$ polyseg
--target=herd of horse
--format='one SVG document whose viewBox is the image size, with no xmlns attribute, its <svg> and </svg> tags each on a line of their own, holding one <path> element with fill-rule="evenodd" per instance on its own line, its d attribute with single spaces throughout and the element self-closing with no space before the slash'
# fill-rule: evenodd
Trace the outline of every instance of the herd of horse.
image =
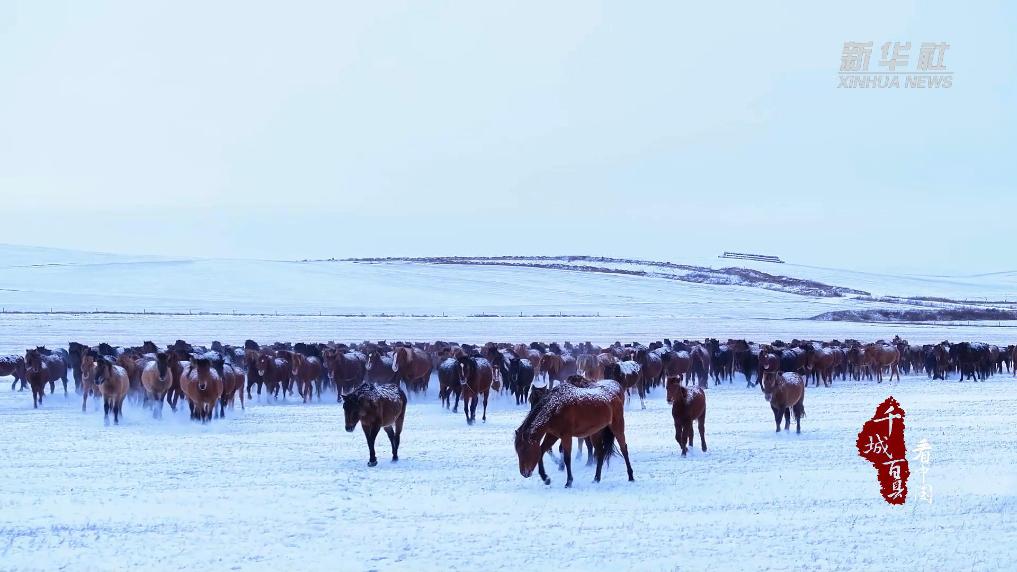
<svg viewBox="0 0 1017 572">
<path fill-rule="evenodd" d="M 758 386 L 773 412 L 777 431 L 789 430 L 792 416 L 800 434 L 806 386 L 830 386 L 836 380 L 899 380 L 901 373 L 924 372 L 931 379 L 981 380 L 1005 371 L 1017 376 L 1017 347 L 972 342 L 913 345 L 898 337 L 873 342 L 793 340 L 759 344 L 740 339 L 664 340 L 648 344 L 619 342 L 603 347 L 590 343 L 470 344 L 450 342 L 276 343 L 263 345 L 249 339 L 240 347 L 214 341 L 209 348 L 179 340 L 162 348 L 149 340 L 136 347 L 71 342 L 66 349 L 30 348 L 23 355 L 0 356 L 0 376 L 14 376 L 11 389 L 30 387 L 34 408 L 41 406 L 47 384 L 52 395 L 59 380 L 67 397 L 69 376 L 86 412 L 88 398 L 102 399 L 105 423 L 119 424 L 125 399 L 149 408 L 158 419 L 167 403 L 175 413 L 183 397 L 194 420 L 206 423 L 234 408 L 238 397 L 241 409 L 256 394 L 276 401 L 295 395 L 306 404 L 332 390 L 344 409 L 346 430 L 352 432 L 360 424 L 367 440 L 370 466 L 376 465 L 375 439 L 385 430 L 396 462 L 408 399 L 407 393 L 425 393 L 435 371 L 441 405 L 456 413 L 461 402 L 468 425 L 475 424 L 478 405 L 485 422 L 490 392 L 511 393 L 517 405 L 529 404 L 530 412 L 514 435 L 520 473 L 528 478 L 536 467 L 543 481 L 550 482 L 542 462 L 560 440 L 560 467 L 567 471 L 566 487 L 572 484 L 572 438 L 587 448 L 587 464 L 596 463 L 596 481 L 607 458 L 618 452 L 624 457 L 630 481 L 633 475 L 624 433 L 625 401 L 637 395 L 644 410 L 646 394 L 662 386 L 672 410 L 676 441 L 684 457 L 693 445 L 696 427 L 705 452 L 706 389 L 743 374 L 747 387 Z"/>
</svg>

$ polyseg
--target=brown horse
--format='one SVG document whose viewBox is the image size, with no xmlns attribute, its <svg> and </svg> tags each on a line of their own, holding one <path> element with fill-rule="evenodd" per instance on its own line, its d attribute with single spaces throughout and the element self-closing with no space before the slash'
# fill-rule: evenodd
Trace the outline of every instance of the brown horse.
<svg viewBox="0 0 1017 572">
<path fill-rule="evenodd" d="M 519 462 L 520 473 L 525 479 L 530 477 L 535 466 L 539 468 L 539 474 L 545 484 L 551 484 L 543 463 L 544 456 L 560 438 L 563 445 L 563 454 L 567 475 L 566 487 L 571 487 L 573 480 L 571 465 L 572 437 L 584 438 L 589 437 L 593 440 L 597 462 L 595 482 L 600 482 L 603 462 L 613 451 L 616 438 L 626 464 L 629 481 L 634 479 L 624 432 L 624 391 L 620 384 L 612 379 L 595 382 L 583 381 L 575 375 L 549 391 L 547 396 L 534 406 L 515 433 L 515 447 Z"/>
<path fill-rule="evenodd" d="M 184 369 L 181 379 L 181 390 L 188 398 L 191 414 L 191 419 L 200 421 L 204 424 L 211 420 L 216 409 L 216 403 L 221 397 L 223 393 L 223 382 L 218 372 L 212 367 L 209 359 L 204 357 L 197 357 L 187 362 L 180 362 Z"/>
<path fill-rule="evenodd" d="M 392 357 L 392 371 L 398 376 L 408 389 L 415 393 L 426 392 L 432 369 L 432 364 L 429 355 L 420 348 L 396 347 Z"/>
<path fill-rule="evenodd" d="M 388 436 L 392 447 L 392 462 L 398 461 L 398 452 L 407 404 L 407 395 L 399 386 L 369 384 L 365 382 L 359 388 L 343 396 L 343 406 L 345 417 L 345 430 L 352 433 L 359 421 L 366 437 L 369 450 L 368 466 L 377 466 L 377 459 L 375 449 L 375 440 L 382 427 Z"/>
<path fill-rule="evenodd" d="M 321 381 L 322 363 L 320 359 L 314 356 L 306 356 L 297 352 L 290 353 L 291 361 L 291 375 L 297 384 L 299 394 L 303 399 L 305 404 L 310 402 L 313 396 L 314 390 L 317 390 L 317 396 L 320 402 L 321 392 Z"/>
<path fill-rule="evenodd" d="M 145 360 L 142 366 L 141 381 L 149 401 L 153 402 L 153 418 L 160 419 L 166 396 L 173 384 L 173 373 L 170 367 L 170 357 L 168 353 L 161 351 L 154 354 L 145 354 L 155 358 Z"/>
<path fill-rule="evenodd" d="M 678 378 L 668 378 L 666 386 L 668 403 L 672 403 L 672 413 L 676 432 L 675 437 L 682 451 L 682 457 L 686 456 L 688 448 L 693 445 L 693 420 L 697 421 L 700 435 L 702 452 L 706 452 L 705 433 L 706 400 L 704 391 L 700 386 L 685 387 Z"/>
<path fill-rule="evenodd" d="M 819 347 L 815 344 L 811 342 L 803 345 L 805 352 L 806 365 L 807 371 L 811 372 L 814 376 L 814 383 L 817 388 L 821 379 L 825 387 L 832 386 L 834 367 L 838 362 L 838 353 L 833 348 L 825 347 Z"/>
<path fill-rule="evenodd" d="M 483 395 L 483 408 L 482 421 L 486 422 L 486 412 L 489 395 L 493 379 L 493 372 L 489 361 L 485 358 L 473 356 L 463 356 L 458 358 L 460 384 L 463 392 L 463 403 L 467 422 L 470 426 L 475 423 L 475 415 L 480 395 Z"/>
<path fill-rule="evenodd" d="M 93 382 L 103 398 L 104 416 L 104 423 L 109 426 L 109 415 L 112 410 L 114 417 L 114 424 L 119 424 L 119 420 L 122 415 L 122 405 L 131 385 L 125 368 L 114 363 L 112 358 L 94 353 L 93 358 L 95 362 L 94 377 Z M 91 349 L 90 353 L 95 352 Z"/>
<path fill-rule="evenodd" d="M 776 432 L 781 432 L 781 417 L 785 419 L 785 430 L 789 430 L 790 418 L 793 411 L 796 423 L 796 432 L 800 434 L 800 419 L 805 416 L 804 403 L 805 382 L 801 375 L 793 372 L 786 372 L 779 374 L 768 374 L 764 376 L 760 385 L 766 400 L 770 403 L 776 424 Z"/>
<path fill-rule="evenodd" d="M 244 372 L 238 367 L 228 364 L 224 364 L 222 377 L 223 385 L 222 393 L 219 400 L 219 418 L 224 417 L 226 407 L 229 406 L 233 410 L 237 394 L 239 395 L 242 411 L 245 407 L 244 402 Z"/>
<path fill-rule="evenodd" d="M 889 381 L 893 380 L 894 374 L 900 382 L 900 372 L 898 366 L 900 355 L 899 351 L 894 345 L 883 343 L 873 343 L 864 347 L 864 356 L 871 368 L 875 371 L 877 380 L 880 384 L 882 382 L 884 369 L 890 368 L 890 376 Z"/>
</svg>

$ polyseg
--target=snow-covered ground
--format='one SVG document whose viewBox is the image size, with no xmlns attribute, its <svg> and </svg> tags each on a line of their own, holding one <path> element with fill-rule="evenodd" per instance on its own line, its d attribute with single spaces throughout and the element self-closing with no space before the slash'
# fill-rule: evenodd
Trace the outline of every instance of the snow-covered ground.
<svg viewBox="0 0 1017 572">
<path fill-rule="evenodd" d="M 682 318 L 801 319 L 836 310 L 860 310 L 902 306 L 886 302 L 865 301 L 852 296 L 825 298 L 749 286 L 689 283 L 655 275 L 640 276 L 522 267 L 455 265 L 413 262 L 289 261 L 136 257 L 0 245 L 0 308 L 6 311 L 222 312 L 226 313 L 414 315 L 469 317 L 473 315 L 536 316 L 565 314 L 589 316 L 669 316 Z M 1003 300 L 1017 297 L 1017 274 L 1002 273 L 974 278 L 908 277 L 732 260 L 697 260 L 693 258 L 676 262 L 746 267 L 881 294 L 904 296 L 932 295 L 980 300 Z M 680 272 L 649 265 L 603 262 L 600 266 L 668 275 Z"/>
<path fill-rule="evenodd" d="M 707 454 L 696 448 L 683 460 L 674 441 L 671 413 L 658 390 L 644 411 L 631 402 L 626 413 L 626 429 L 636 481 L 627 483 L 621 459 L 611 464 L 601 484 L 592 483 L 592 470 L 577 462 L 575 489 L 565 490 L 563 475 L 552 470 L 552 486 L 519 476 L 511 436 L 526 412 L 506 397 L 494 397 L 487 422 L 468 428 L 462 415 L 443 411 L 432 393 L 410 401 L 398 464 L 386 463 L 387 441 L 379 437 L 379 467 L 368 468 L 363 434 L 343 432 L 342 408 L 331 397 L 313 405 L 252 403 L 207 426 L 191 424 L 182 412 L 158 422 L 131 405 L 121 427 L 103 427 L 101 411 L 81 412 L 78 397 L 48 396 L 41 410 L 32 410 L 30 395 L 0 387 L 0 416 L 5 436 L 0 454 L 0 568 L 5 570 L 222 569 L 245 570 L 460 570 L 881 569 L 893 562 L 908 569 L 991 570 L 1011 568 L 1017 559 L 1017 438 L 1015 381 L 1006 375 L 984 383 L 933 382 L 911 377 L 896 385 L 837 381 L 832 388 L 808 388 L 802 434 L 772 432 L 772 414 L 758 389 L 747 389 L 741 381 L 708 390 Z M 879 402 L 892 393 L 906 409 L 908 448 L 924 437 L 934 446 L 927 481 L 933 488 L 933 504 L 918 502 L 919 466 L 912 456 L 911 496 L 904 507 L 890 507 L 879 496 L 875 473 L 855 452 L 854 436 Z"/>
<path fill-rule="evenodd" d="M 658 390 L 645 411 L 629 406 L 626 422 L 636 481 L 628 484 L 619 459 L 596 486 L 590 470 L 578 467 L 576 489 L 564 491 L 559 473 L 550 487 L 519 477 L 511 436 L 526 412 L 506 397 L 494 396 L 487 423 L 468 428 L 462 416 L 441 410 L 435 392 L 411 400 L 399 462 L 368 469 L 363 434 L 346 434 L 334 395 L 312 405 L 253 403 L 206 427 L 190 423 L 182 412 L 158 422 L 131 405 L 121 427 L 104 427 L 99 411 L 81 412 L 79 397 L 48 396 L 41 410 L 32 410 L 30 393 L 10 392 L 9 377 L 0 380 L 0 570 L 221 569 L 307 570 L 782 569 L 880 569 L 893 559 L 913 569 L 1008 569 L 1017 561 L 1017 382 L 1007 374 L 979 384 L 908 378 L 896 385 L 837 381 L 832 388 L 808 389 L 803 435 L 773 434 L 771 410 L 758 392 L 739 382 L 708 390 L 707 453 L 678 454 L 670 412 Z M 866 324 L 807 320 L 820 312 L 887 306 L 850 297 L 819 298 L 752 287 L 687 283 L 670 279 L 541 269 L 408 263 L 300 262 L 133 257 L 0 245 L 0 355 L 40 344 L 64 348 L 69 340 L 134 345 L 148 338 L 163 345 L 181 337 L 195 343 L 291 340 L 591 341 L 600 344 L 673 338 L 889 339 L 897 333 L 915 343 L 968 339 L 1005 345 L 1017 341 L 1017 329 L 1004 323 Z M 879 402 L 892 393 L 908 412 L 908 446 L 925 437 L 933 444 L 932 505 L 918 502 L 919 467 L 912 465 L 911 497 L 905 507 L 890 507 L 880 498 L 874 470 L 855 453 L 854 436 Z M 972 277 L 918 277 L 738 261 L 682 259 L 685 264 L 747 267 L 881 294 L 1013 299 L 1013 274 Z M 387 442 L 382 435 L 378 457 L 385 459 Z"/>
</svg>

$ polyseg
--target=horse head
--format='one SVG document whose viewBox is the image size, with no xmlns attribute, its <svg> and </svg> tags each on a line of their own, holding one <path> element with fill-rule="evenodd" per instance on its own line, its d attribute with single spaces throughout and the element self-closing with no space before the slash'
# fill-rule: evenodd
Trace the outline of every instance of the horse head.
<svg viewBox="0 0 1017 572">
<path fill-rule="evenodd" d="M 199 391 L 205 391 L 208 386 L 208 378 L 210 377 L 211 361 L 206 357 L 200 356 L 192 359 L 191 362 L 193 368 L 197 370 L 198 378 L 197 387 Z"/>
<path fill-rule="evenodd" d="M 672 378 L 668 378 L 666 382 L 666 396 L 668 405 L 678 402 L 683 402 L 688 392 L 687 388 L 681 383 L 677 377 Z"/>
<path fill-rule="evenodd" d="M 114 364 L 113 360 L 108 356 L 99 355 L 95 360 L 96 366 L 94 372 L 93 383 L 97 386 L 102 385 L 110 375 Z"/>
<path fill-rule="evenodd" d="M 525 428 L 530 418 L 528 417 L 523 426 L 516 430 L 514 435 L 515 443 L 515 449 L 518 457 L 519 469 L 521 475 L 525 478 L 529 478 L 539 462 L 542 455 L 539 436 L 532 433 Z"/>
<path fill-rule="evenodd" d="M 345 430 L 348 432 L 353 432 L 357 424 L 364 415 L 362 406 L 364 402 L 361 393 L 369 388 L 366 382 L 355 390 L 342 396 L 342 400 L 345 420 Z"/>
</svg>

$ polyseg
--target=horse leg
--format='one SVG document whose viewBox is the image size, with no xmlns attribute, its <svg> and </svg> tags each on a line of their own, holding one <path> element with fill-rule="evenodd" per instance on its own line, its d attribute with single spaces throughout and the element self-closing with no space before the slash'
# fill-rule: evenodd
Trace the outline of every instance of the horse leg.
<svg viewBox="0 0 1017 572">
<path fill-rule="evenodd" d="M 483 404 L 482 421 L 486 423 L 486 410 L 488 405 L 489 391 L 485 391 L 483 397 Z M 474 407 L 475 409 L 475 404 Z M 474 417 L 475 419 L 475 414 Z"/>
<path fill-rule="evenodd" d="M 83 395 L 82 410 L 83 413 L 86 412 L 86 405 L 87 401 L 88 393 L 87 391 L 82 391 Z"/>
<path fill-rule="evenodd" d="M 634 481 L 633 471 L 630 460 L 626 440 L 624 434 L 624 422 L 620 420 L 611 424 L 613 433 L 624 458 L 626 465 L 628 478 L 629 482 Z M 611 451 L 605 451 L 605 456 L 611 454 Z"/>
<path fill-rule="evenodd" d="M 68 394 L 67 386 L 68 384 L 68 380 L 65 372 L 61 379 L 62 379 L 63 388 L 65 397 L 66 398 Z"/>
<path fill-rule="evenodd" d="M 571 488 L 573 479 L 571 463 L 572 443 L 572 437 L 564 434 L 561 439 L 563 450 L 562 451 L 567 477 L 565 488 Z"/>
<path fill-rule="evenodd" d="M 549 433 L 545 435 L 540 447 L 540 454 L 538 462 L 538 473 L 545 485 L 549 485 L 551 482 L 546 472 L 543 459 L 545 454 L 549 452 L 558 438 Z"/>
<path fill-rule="evenodd" d="M 470 406 L 470 415 L 471 423 L 475 423 L 475 415 L 476 409 L 480 402 L 480 396 L 475 393 L 471 399 Z"/>
<path fill-rule="evenodd" d="M 372 467 L 377 465 L 377 461 L 375 449 L 375 444 L 376 438 L 381 428 L 375 425 L 370 427 L 366 424 L 362 423 L 362 427 L 366 438 L 369 450 L 369 459 L 368 466 Z"/>
<path fill-rule="evenodd" d="M 641 409 L 646 410 L 645 401 L 645 396 L 646 390 L 644 382 L 639 382 L 638 392 L 641 405 Z"/>
<path fill-rule="evenodd" d="M 109 415 L 111 407 L 109 400 L 104 397 L 103 403 L 104 409 L 104 425 L 109 426 Z"/>
<path fill-rule="evenodd" d="M 785 426 L 784 429 L 785 431 L 789 430 L 790 421 L 791 415 L 791 408 L 789 407 L 784 409 Z"/>
<path fill-rule="evenodd" d="M 398 461 L 398 448 L 399 438 L 392 427 L 385 427 L 384 429 L 389 438 L 392 449 L 392 462 Z"/>
<path fill-rule="evenodd" d="M 783 415 L 783 413 L 780 408 L 772 406 L 772 408 L 776 424 L 776 432 L 780 432 L 781 428 L 781 422 Z"/>
</svg>

